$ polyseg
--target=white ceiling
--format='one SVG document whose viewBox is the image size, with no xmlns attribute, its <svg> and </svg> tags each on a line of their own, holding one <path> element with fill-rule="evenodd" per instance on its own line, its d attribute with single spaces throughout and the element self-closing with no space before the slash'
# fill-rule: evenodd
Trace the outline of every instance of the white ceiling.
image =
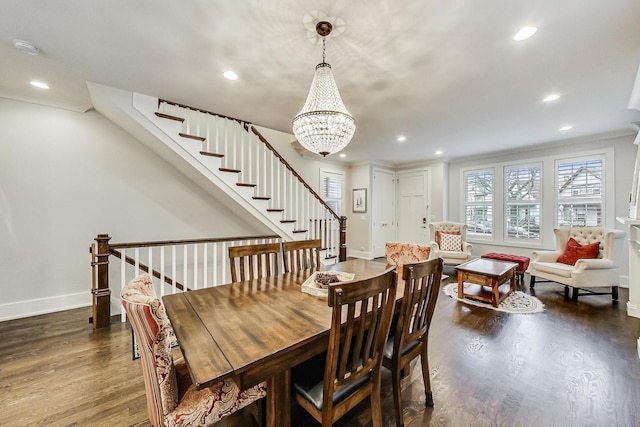
<svg viewBox="0 0 640 427">
<path fill-rule="evenodd" d="M 344 151 L 349 162 L 377 161 L 395 164 L 435 158 L 434 151 L 441 149 L 449 159 L 598 134 L 631 130 L 631 122 L 640 121 L 640 111 L 627 109 L 640 60 L 640 0 L 548 0 L 530 1 L 498 0 L 351 0 L 194 0 L 182 3 L 172 0 L 104 0 L 100 1 L 2 0 L 0 19 L 0 96 L 84 112 L 92 107 L 85 82 L 91 81 L 171 100 L 242 119 L 277 130 L 291 132 L 291 120 L 304 103 L 321 51 L 312 27 L 319 18 L 329 17 L 342 33 L 327 40 L 327 60 L 331 65 L 345 105 L 356 119 L 357 131 L 351 144 Z M 14 49 L 13 39 L 29 40 L 42 50 L 36 57 Z M 538 33 L 524 42 L 513 41 L 512 36 L 524 25 L 538 26 Z M 29 86 L 29 80 L 45 80 L 52 88 L 46 92 Z M 555 92 L 563 96 L 553 103 L 541 102 L 542 97 Z M 241 77 L 233 82 L 221 76 L 229 68 Z M 575 126 L 570 132 L 557 130 L 566 123 Z M 399 134 L 407 135 L 404 143 L 395 142 Z"/>
</svg>

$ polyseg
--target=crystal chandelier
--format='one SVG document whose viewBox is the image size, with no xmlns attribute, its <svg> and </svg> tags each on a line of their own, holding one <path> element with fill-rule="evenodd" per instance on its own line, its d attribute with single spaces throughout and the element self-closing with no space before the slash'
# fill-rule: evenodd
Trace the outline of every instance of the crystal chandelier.
<svg viewBox="0 0 640 427">
<path fill-rule="evenodd" d="M 329 64 L 325 62 L 325 38 L 331 33 L 332 27 L 331 23 L 325 21 L 317 22 L 316 29 L 317 33 L 322 37 L 322 62 L 316 66 L 315 73 L 307 99 L 302 109 L 293 119 L 293 132 L 298 141 L 309 151 L 325 156 L 341 151 L 351 140 L 355 131 L 355 120 L 347 110 L 342 101 Z"/>
</svg>

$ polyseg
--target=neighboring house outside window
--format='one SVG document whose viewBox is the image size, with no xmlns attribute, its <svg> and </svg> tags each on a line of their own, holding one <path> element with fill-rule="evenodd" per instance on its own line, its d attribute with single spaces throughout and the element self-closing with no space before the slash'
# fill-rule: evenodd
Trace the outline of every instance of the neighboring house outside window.
<svg viewBox="0 0 640 427">
<path fill-rule="evenodd" d="M 467 227 L 467 232 L 473 234 L 478 234 L 491 237 L 493 228 L 493 170 L 483 170 L 481 171 L 467 171 L 464 175 L 464 198 L 465 220 Z"/>
<path fill-rule="evenodd" d="M 510 166 L 504 168 L 505 204 L 505 234 L 507 238 L 526 239 L 540 239 L 541 199 L 541 165 L 532 166 Z"/>
<path fill-rule="evenodd" d="M 556 163 L 557 202 L 557 226 L 601 226 L 603 213 L 603 159 L 587 159 L 569 162 L 564 161 Z"/>
</svg>

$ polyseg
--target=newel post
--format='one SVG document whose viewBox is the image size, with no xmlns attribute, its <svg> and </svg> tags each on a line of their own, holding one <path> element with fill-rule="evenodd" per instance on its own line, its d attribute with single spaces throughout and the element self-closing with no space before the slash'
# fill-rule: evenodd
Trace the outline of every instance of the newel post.
<svg viewBox="0 0 640 427">
<path fill-rule="evenodd" d="M 346 234 L 346 225 L 347 217 L 342 215 L 339 219 L 340 227 L 340 237 L 339 260 L 341 262 L 346 261 L 347 257 Z"/>
<path fill-rule="evenodd" d="M 110 323 L 110 299 L 109 276 L 108 272 L 109 266 L 109 244 L 110 236 L 107 234 L 98 234 L 95 240 L 98 243 L 92 247 L 93 255 L 91 264 L 92 268 L 93 285 L 92 290 L 92 306 L 93 310 L 92 317 L 94 329 L 98 329 L 108 327 Z"/>
</svg>

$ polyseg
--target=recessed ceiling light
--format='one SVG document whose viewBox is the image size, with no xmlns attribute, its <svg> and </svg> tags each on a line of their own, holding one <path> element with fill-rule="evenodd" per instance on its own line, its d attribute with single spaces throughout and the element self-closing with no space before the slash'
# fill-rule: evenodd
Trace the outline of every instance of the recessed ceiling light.
<svg viewBox="0 0 640 427">
<path fill-rule="evenodd" d="M 230 70 L 227 71 L 223 73 L 224 77 L 230 80 L 236 80 L 238 79 L 238 75 L 234 72 Z"/>
<path fill-rule="evenodd" d="M 45 83 L 37 81 L 31 81 L 30 84 L 35 87 L 42 89 L 49 89 L 49 86 Z"/>
<path fill-rule="evenodd" d="M 443 154 L 443 151 L 441 150 L 436 150 L 434 154 L 438 156 Z"/>
<path fill-rule="evenodd" d="M 402 135 L 400 136 L 398 136 L 397 139 L 398 142 L 402 142 L 406 140 L 406 137 Z"/>
<path fill-rule="evenodd" d="M 571 130 L 574 127 L 570 125 L 564 125 L 566 126 L 563 126 L 558 130 L 563 131 Z"/>
<path fill-rule="evenodd" d="M 549 95 L 543 99 L 544 102 L 548 102 L 553 101 L 559 99 L 560 95 L 556 94 L 551 94 Z"/>
<path fill-rule="evenodd" d="M 344 154 L 340 154 L 339 157 L 342 158 L 346 158 L 346 154 L 342 153 Z"/>
<path fill-rule="evenodd" d="M 521 41 L 529 38 L 534 35 L 537 31 L 537 27 L 527 26 L 519 30 L 513 38 L 513 39 L 517 41 Z"/>
</svg>

